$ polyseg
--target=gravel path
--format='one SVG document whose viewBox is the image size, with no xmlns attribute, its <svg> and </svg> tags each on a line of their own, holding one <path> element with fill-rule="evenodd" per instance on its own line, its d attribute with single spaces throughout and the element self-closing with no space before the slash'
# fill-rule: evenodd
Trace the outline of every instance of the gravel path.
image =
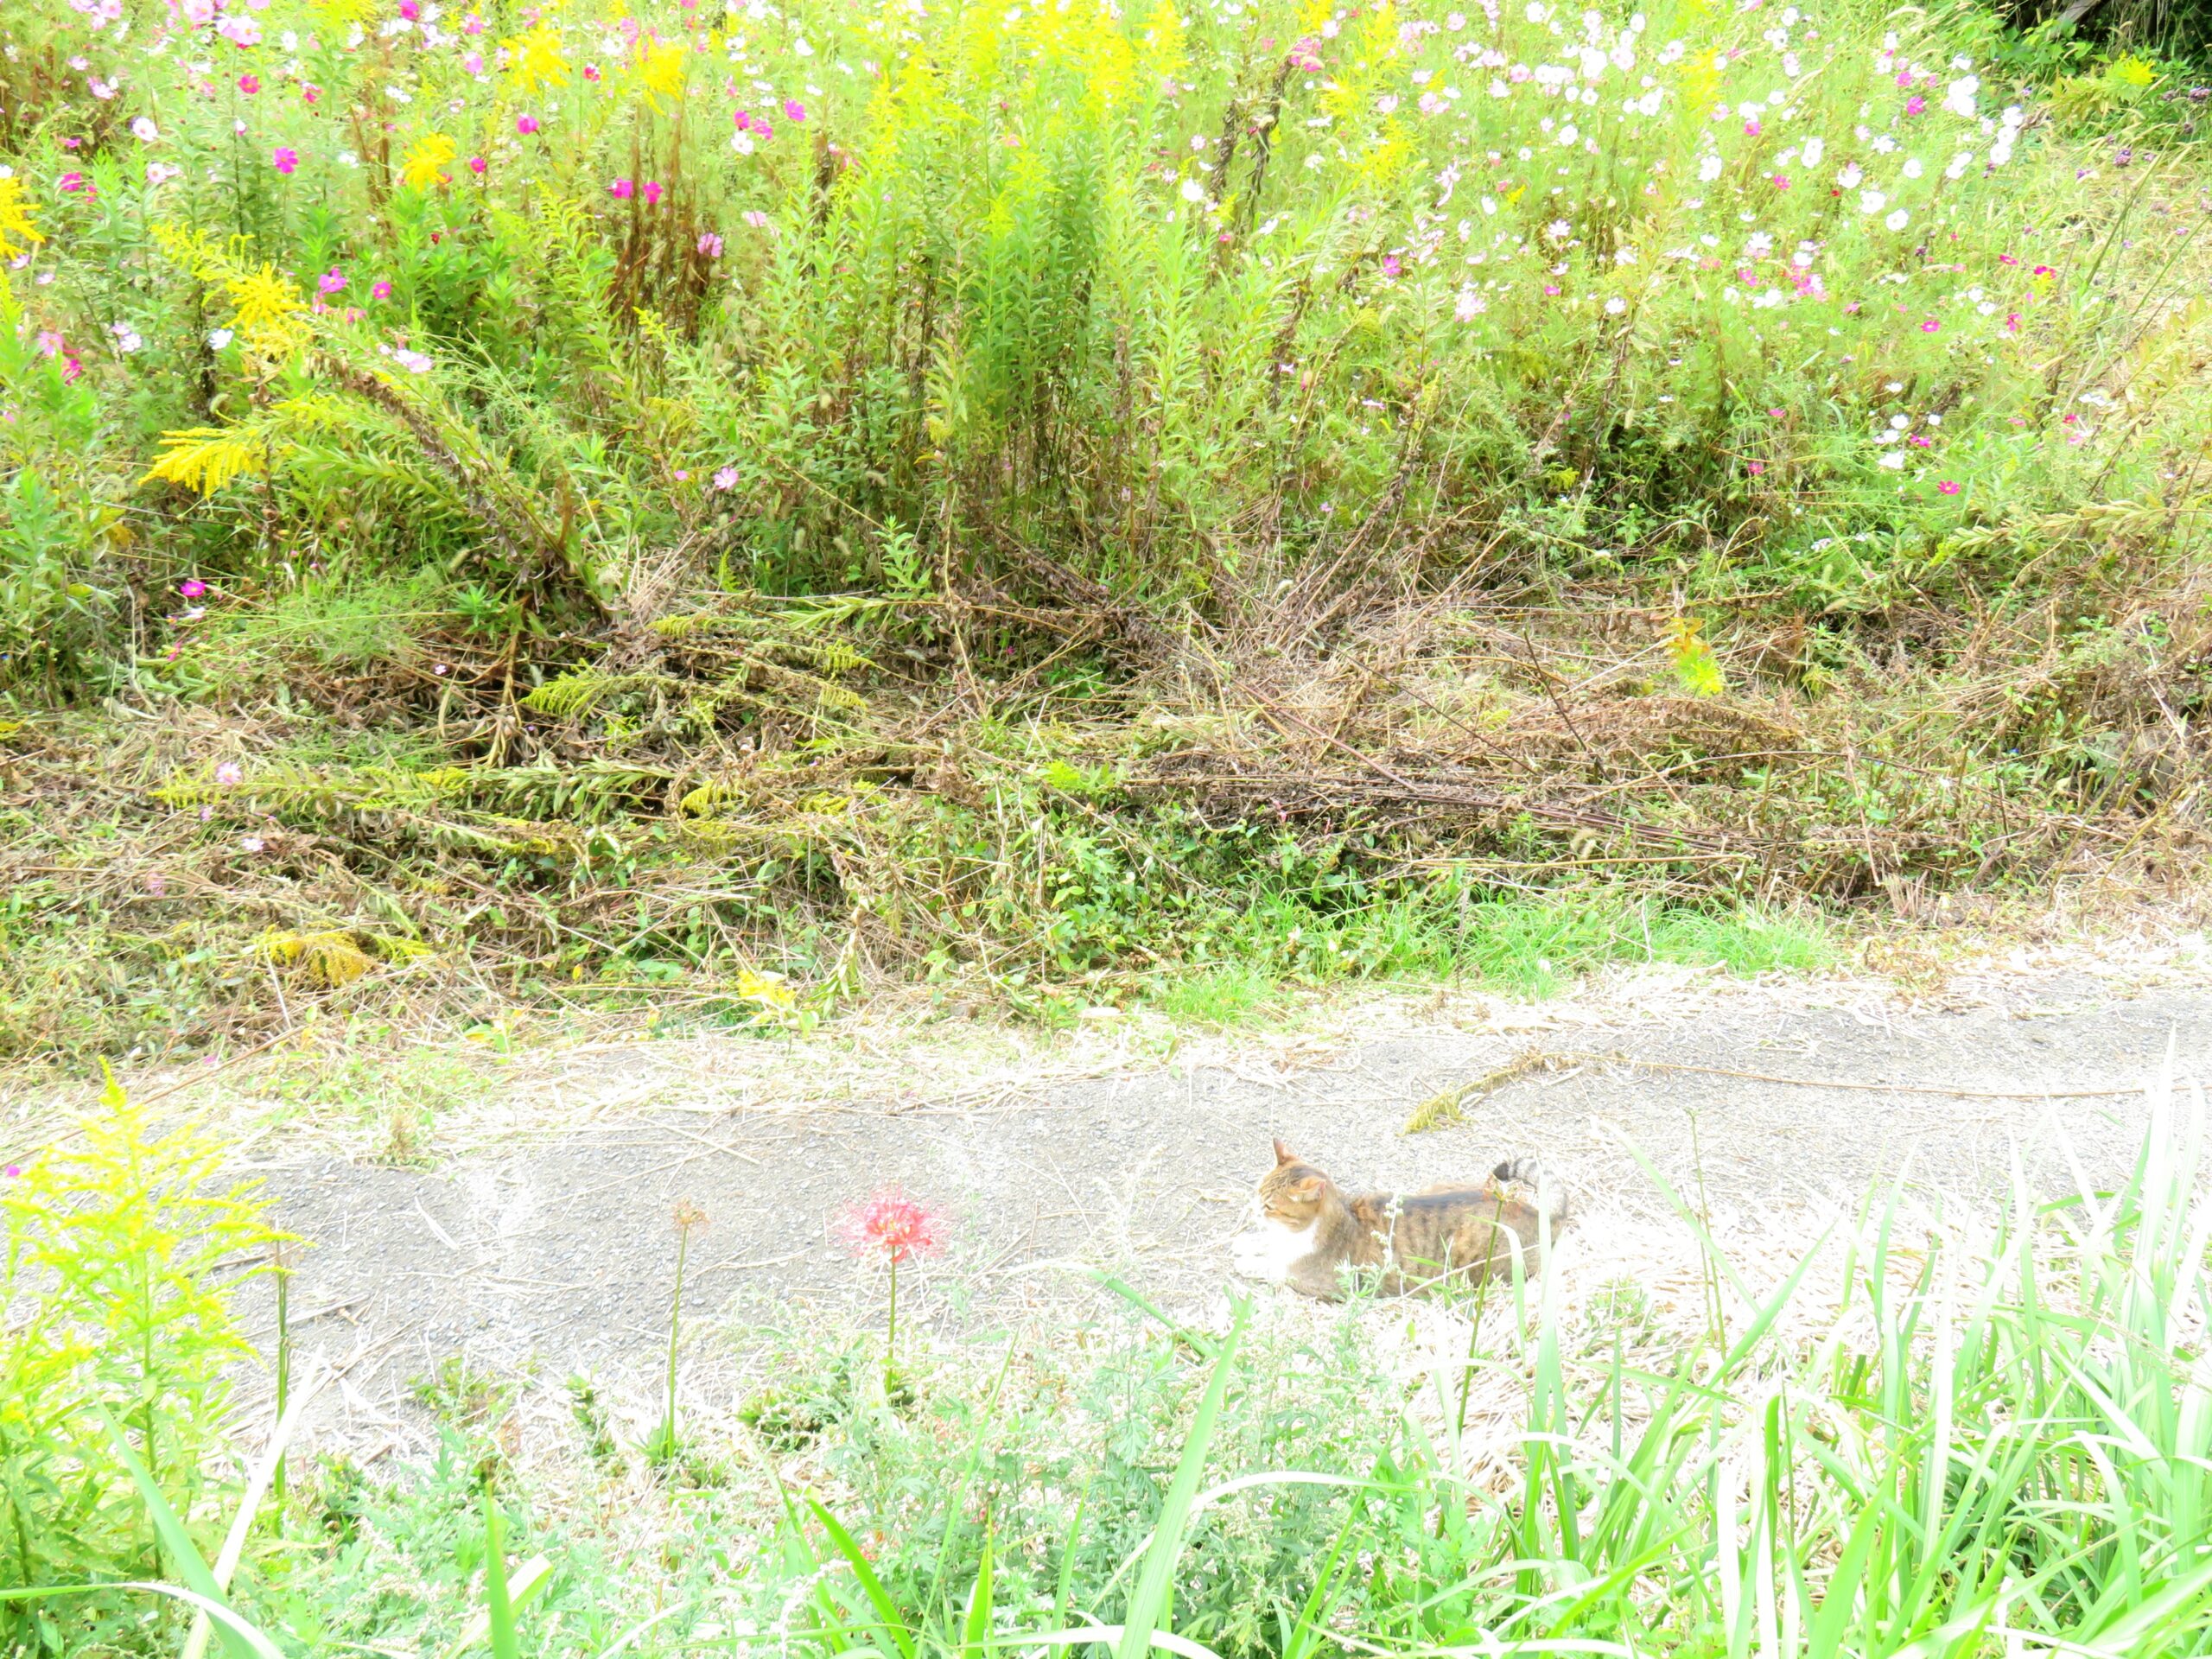
<svg viewBox="0 0 2212 1659">
<path fill-rule="evenodd" d="M 911 1316 L 945 1329 L 1033 1314 L 1078 1319 L 1093 1289 L 1042 1264 L 1073 1257 L 1111 1266 L 1169 1306 L 1194 1306 L 1218 1293 L 1244 1202 L 1277 1135 L 1350 1184 L 1417 1184 L 1481 1171 L 1506 1154 L 1539 1153 L 1573 1194 L 1586 1227 L 1665 1209 L 1631 1147 L 1687 1192 L 1700 1180 L 1716 1221 L 1758 1228 L 1899 1175 L 1953 1205 L 2004 1191 L 2015 1154 L 2045 1192 L 2070 1186 L 2069 1161 L 2101 1182 L 2132 1162 L 2145 1119 L 2138 1091 L 2174 1045 L 2178 1075 L 2201 1077 L 2212 1056 L 2212 977 L 2167 972 L 2149 983 L 2082 974 L 1999 977 L 1948 1007 L 1909 1006 L 1879 989 L 1783 985 L 1719 994 L 1658 1014 L 1589 1000 L 1557 1015 L 1475 1018 L 1345 1041 L 1319 1064 L 1284 1065 L 1259 1041 L 1221 1064 L 1012 1091 L 982 1104 L 931 1108 L 908 1094 L 830 1107 L 715 1109 L 720 1078 L 708 1052 L 648 1109 L 567 1131 L 526 1135 L 431 1171 L 402 1171 L 320 1159 L 264 1168 L 283 1225 L 310 1240 L 293 1291 L 308 1346 L 354 1357 L 350 1400 L 397 1402 L 399 1382 L 457 1352 L 495 1367 L 640 1372 L 665 1343 L 677 1203 L 693 1201 L 709 1217 L 693 1245 L 686 1308 L 742 1325 L 838 1318 L 878 1299 L 833 1241 L 836 1214 L 873 1189 L 893 1180 L 950 1216 L 950 1249 L 908 1281 Z M 1414 1104 L 1535 1053 L 1552 1058 L 1468 1105 L 1464 1122 L 1413 1136 L 1401 1132 Z M 607 1060 L 610 1086 L 639 1061 Z"/>
</svg>

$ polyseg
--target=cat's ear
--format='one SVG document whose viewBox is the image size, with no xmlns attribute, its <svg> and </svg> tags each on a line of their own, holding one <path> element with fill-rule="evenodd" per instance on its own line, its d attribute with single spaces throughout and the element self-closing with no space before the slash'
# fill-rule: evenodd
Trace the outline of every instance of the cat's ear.
<svg viewBox="0 0 2212 1659">
<path fill-rule="evenodd" d="M 1280 1139 L 1274 1139 L 1272 1143 L 1279 1167 L 1297 1161 L 1294 1155 L 1289 1151 Z"/>
<path fill-rule="evenodd" d="M 1289 1190 L 1299 1196 L 1309 1198 L 1318 1196 L 1323 1185 L 1323 1178 L 1316 1174 L 1308 1176 L 1293 1184 Z"/>
</svg>

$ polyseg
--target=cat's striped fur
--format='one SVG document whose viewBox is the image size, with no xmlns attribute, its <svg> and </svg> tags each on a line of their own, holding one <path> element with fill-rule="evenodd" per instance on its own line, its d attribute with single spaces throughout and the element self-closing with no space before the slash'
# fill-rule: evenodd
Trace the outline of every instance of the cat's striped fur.
<svg viewBox="0 0 2212 1659">
<path fill-rule="evenodd" d="M 1517 1255 L 1525 1274 L 1536 1271 L 1540 1230 L 1556 1237 L 1569 1220 L 1563 1198 L 1544 1191 L 1552 1206 L 1546 1216 L 1510 1187 L 1548 1188 L 1541 1166 L 1533 1157 L 1504 1160 L 1479 1185 L 1445 1184 L 1411 1192 L 1344 1193 L 1325 1173 L 1292 1154 L 1278 1140 L 1275 1166 L 1259 1183 L 1255 1227 L 1236 1241 L 1236 1269 L 1244 1276 L 1280 1281 L 1308 1294 L 1332 1300 L 1343 1295 L 1350 1275 L 1371 1270 L 1385 1293 L 1394 1294 L 1456 1277 L 1472 1283 L 1493 1273 L 1509 1273 Z"/>
</svg>

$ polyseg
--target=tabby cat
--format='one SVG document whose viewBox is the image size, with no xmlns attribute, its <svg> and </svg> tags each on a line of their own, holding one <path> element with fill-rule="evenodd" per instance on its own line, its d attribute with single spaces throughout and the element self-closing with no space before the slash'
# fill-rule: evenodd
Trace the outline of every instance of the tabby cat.
<svg viewBox="0 0 2212 1659">
<path fill-rule="evenodd" d="M 1456 1274 L 1471 1285 L 1491 1273 L 1510 1274 L 1516 1254 L 1526 1274 L 1536 1270 L 1540 1217 L 1535 1205 L 1507 1191 L 1509 1185 L 1536 1185 L 1540 1172 L 1535 1159 L 1507 1160 L 1479 1185 L 1445 1184 L 1404 1194 L 1381 1192 L 1347 1196 L 1327 1175 L 1274 1141 L 1276 1165 L 1258 1184 L 1256 1225 L 1234 1242 L 1234 1267 L 1242 1276 L 1283 1283 L 1306 1294 L 1333 1300 L 1344 1295 L 1347 1270 L 1378 1270 L 1380 1287 L 1388 1294 L 1422 1287 Z M 1564 1200 L 1556 1198 L 1546 1220 L 1554 1239 L 1569 1220 Z"/>
</svg>

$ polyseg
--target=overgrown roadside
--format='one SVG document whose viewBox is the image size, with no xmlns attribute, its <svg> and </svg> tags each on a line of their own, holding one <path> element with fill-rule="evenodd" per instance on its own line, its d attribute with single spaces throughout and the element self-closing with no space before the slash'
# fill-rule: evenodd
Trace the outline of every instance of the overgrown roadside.
<svg viewBox="0 0 2212 1659">
<path fill-rule="evenodd" d="M 678 1004 L 697 1022 L 787 1031 L 909 985 L 1044 1022 L 1218 988 L 1488 975 L 1653 956 L 1769 967 L 1898 912 L 1955 917 L 2084 876 L 2157 896 L 2201 848 L 2208 619 L 2202 567 L 2206 142 L 2191 67 L 1973 10 L 1767 18 L 1688 1 L 1618 16 L 1408 8 L 1314 18 L 1277 1 L 1153 24 L 1102 6 L 1013 19 L 966 3 L 930 9 L 893 41 L 880 18 L 801 4 L 790 37 L 674 8 L 647 52 L 589 6 L 502 38 L 403 15 L 356 37 L 310 5 L 247 24 L 180 16 L 173 41 L 236 63 L 214 80 L 110 41 L 107 12 L 37 0 L 6 22 L 0 327 L 0 1055 L 37 1065 L 233 1052 L 312 1019 L 378 1026 Z"/>
</svg>

